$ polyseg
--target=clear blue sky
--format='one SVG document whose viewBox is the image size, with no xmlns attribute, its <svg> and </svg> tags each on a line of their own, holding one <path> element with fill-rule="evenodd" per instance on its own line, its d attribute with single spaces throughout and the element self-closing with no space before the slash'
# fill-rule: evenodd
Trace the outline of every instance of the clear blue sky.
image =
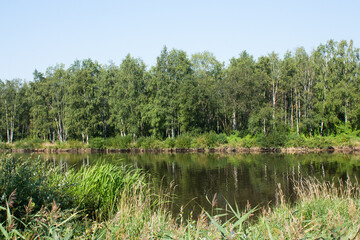
<svg viewBox="0 0 360 240">
<path fill-rule="evenodd" d="M 156 58 L 165 44 L 169 48 L 183 49 L 190 55 L 197 52 L 210 51 L 222 62 L 228 63 L 229 59 L 237 56 L 244 49 L 256 58 L 274 51 L 282 55 L 287 51 L 302 46 L 309 52 L 320 44 L 332 39 L 337 41 L 353 39 L 355 47 L 360 47 L 360 1 L 354 0 L 304 0 L 300 1 L 284 0 L 232 1 L 228 0 L 216 1 L 208 0 L 204 1 L 188 0 L 177 1 L 165 0 L 140 1 L 80 0 L 0 0 L 0 80 L 21 78 L 31 82 L 35 68 L 44 73 L 47 67 L 63 62 L 67 67 L 77 59 L 91 58 L 102 64 L 108 64 L 110 60 L 119 65 L 128 52 L 135 57 L 140 57 L 149 67 L 155 64 Z"/>
</svg>

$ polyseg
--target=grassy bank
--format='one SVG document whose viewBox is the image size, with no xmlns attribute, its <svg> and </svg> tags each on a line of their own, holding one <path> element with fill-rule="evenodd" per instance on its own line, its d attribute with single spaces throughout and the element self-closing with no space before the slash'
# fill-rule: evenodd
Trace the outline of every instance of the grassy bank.
<svg viewBox="0 0 360 240">
<path fill-rule="evenodd" d="M 52 143 L 43 141 L 40 139 L 26 139 L 15 142 L 14 144 L 0 143 L 0 149 L 27 149 L 31 150 L 36 149 L 46 149 L 50 150 L 65 149 L 138 149 L 192 149 L 230 148 L 301 148 L 318 149 L 332 147 L 356 147 L 360 146 L 360 139 L 358 131 L 346 131 L 340 132 L 336 135 L 326 136 L 317 135 L 313 136 L 298 135 L 295 133 L 282 133 L 276 132 L 265 136 L 261 134 L 256 136 L 248 135 L 243 136 L 237 133 L 231 135 L 211 133 L 199 134 L 184 134 L 174 138 L 168 138 L 164 140 L 157 139 L 154 137 L 140 137 L 136 139 L 130 136 L 122 136 L 107 138 L 93 138 L 89 140 L 89 144 L 76 140 L 71 140 L 64 142 L 56 142 Z"/>
<path fill-rule="evenodd" d="M 321 182 L 315 179 L 303 179 L 293 180 L 297 203 L 290 205 L 285 199 L 279 186 L 277 204 L 272 208 L 259 209 L 248 206 L 246 211 L 241 211 L 235 206 L 229 206 L 225 223 L 224 216 L 214 216 L 204 212 L 198 216 L 192 216 L 186 220 L 180 211 L 175 217 L 168 210 L 171 203 L 171 189 L 164 189 L 160 192 L 155 193 L 147 175 L 141 171 L 124 166 L 116 166 L 104 163 L 76 171 L 72 170 L 66 171 L 60 167 L 56 167 L 37 158 L 19 160 L 4 154 L 0 159 L 0 239 L 43 239 L 47 238 L 74 239 L 318 239 L 356 239 L 360 237 L 360 189 L 357 183 L 345 182 Z M 216 210 L 216 197 L 209 196 L 212 207 Z M 252 215 L 258 213 L 256 218 Z"/>
</svg>

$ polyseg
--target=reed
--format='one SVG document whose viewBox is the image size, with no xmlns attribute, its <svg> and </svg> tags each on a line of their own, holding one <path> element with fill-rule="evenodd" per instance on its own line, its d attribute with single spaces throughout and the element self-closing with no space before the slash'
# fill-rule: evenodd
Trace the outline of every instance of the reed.
<svg viewBox="0 0 360 240">
<path fill-rule="evenodd" d="M 263 210 L 263 214 L 259 221 L 254 227 L 257 232 L 265 232 L 264 238 L 285 239 L 359 239 L 360 225 L 360 189 L 357 181 L 353 182 L 349 180 L 344 182 L 340 180 L 336 181 L 323 181 L 313 178 L 309 178 L 299 180 L 294 182 L 294 187 L 298 200 L 293 206 L 286 202 L 280 190 L 278 195 L 280 199 L 279 205 L 272 209 Z"/>
<path fill-rule="evenodd" d="M 98 162 L 93 166 L 87 167 L 83 167 L 79 170 L 71 170 L 66 173 L 66 181 L 70 183 L 73 187 L 69 189 L 69 194 L 75 198 L 80 209 L 84 209 L 87 213 L 101 221 L 108 218 L 114 212 L 117 205 L 123 196 L 129 197 L 132 195 L 138 195 L 145 194 L 149 191 L 149 187 L 145 184 L 145 175 L 140 169 L 133 169 L 128 166 L 118 166 L 102 162 Z"/>
</svg>

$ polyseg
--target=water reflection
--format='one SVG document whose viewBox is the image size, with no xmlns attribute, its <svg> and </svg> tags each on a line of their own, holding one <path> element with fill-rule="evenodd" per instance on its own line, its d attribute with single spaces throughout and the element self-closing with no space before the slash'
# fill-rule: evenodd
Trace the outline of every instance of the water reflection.
<svg viewBox="0 0 360 240">
<path fill-rule="evenodd" d="M 78 168 L 91 165 L 98 161 L 102 160 L 116 164 L 130 164 L 137 168 L 141 168 L 149 173 L 157 188 L 166 188 L 174 182 L 175 186 L 174 192 L 176 196 L 173 200 L 173 214 L 178 214 L 181 207 L 184 206 L 184 213 L 188 214 L 192 211 L 197 215 L 201 210 L 200 206 L 211 212 L 212 207 L 208 200 L 216 196 L 217 207 L 226 208 L 227 203 L 234 205 L 235 201 L 240 208 L 245 208 L 248 202 L 252 207 L 276 203 L 276 189 L 280 183 L 283 192 L 288 200 L 294 200 L 293 186 L 292 179 L 300 179 L 308 176 L 330 180 L 339 178 L 345 180 L 349 177 L 354 179 L 360 176 L 360 156 L 356 155 L 334 154 L 312 154 L 296 155 L 274 154 L 240 154 L 232 155 L 210 154 L 193 154 L 42 154 L 41 157 L 61 166 L 66 170 L 70 168 Z M 20 155 L 24 157 L 25 153 Z"/>
</svg>

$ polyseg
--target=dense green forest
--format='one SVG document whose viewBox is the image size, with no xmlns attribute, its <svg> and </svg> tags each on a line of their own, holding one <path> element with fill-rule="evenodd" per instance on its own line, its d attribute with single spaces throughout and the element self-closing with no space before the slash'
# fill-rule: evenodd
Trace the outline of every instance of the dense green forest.
<svg viewBox="0 0 360 240">
<path fill-rule="evenodd" d="M 142 60 L 128 55 L 119 66 L 113 64 L 103 65 L 90 59 L 75 62 L 67 68 L 62 64 L 49 67 L 44 73 L 34 70 L 34 80 L 28 83 L 18 79 L 0 81 L 0 133 L 1 141 L 10 143 L 25 138 L 41 138 L 45 140 L 63 142 L 74 138 L 85 142 L 94 137 L 131 136 L 135 138 L 142 136 L 153 136 L 160 139 L 177 136 L 191 132 L 199 133 L 212 132 L 229 134 L 236 132 L 241 135 L 266 135 L 276 132 L 290 132 L 307 136 L 336 134 L 340 125 L 353 129 L 360 129 L 360 64 L 359 49 L 354 47 L 352 41 L 329 41 L 325 44 L 321 44 L 309 54 L 301 47 L 292 52 L 287 52 L 282 58 L 274 52 L 255 59 L 245 51 L 230 60 L 227 65 L 218 61 L 212 53 L 204 52 L 195 54 L 190 57 L 182 50 L 163 48 L 154 67 L 147 68 Z"/>
</svg>

